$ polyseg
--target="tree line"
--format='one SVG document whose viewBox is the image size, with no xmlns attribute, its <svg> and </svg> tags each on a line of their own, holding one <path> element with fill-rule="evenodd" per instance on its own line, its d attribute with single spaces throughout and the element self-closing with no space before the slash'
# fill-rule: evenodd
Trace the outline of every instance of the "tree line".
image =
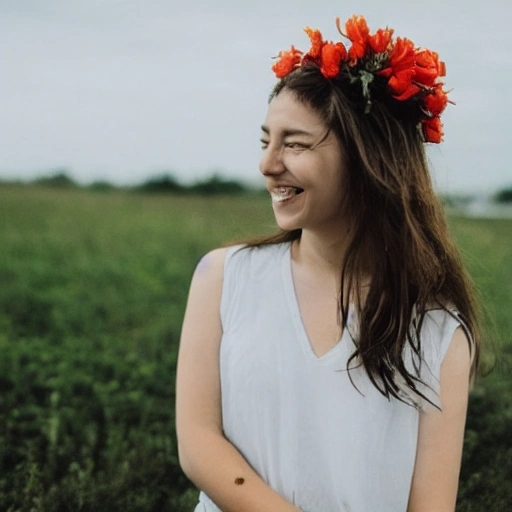
<svg viewBox="0 0 512 512">
<path fill-rule="evenodd" d="M 139 184 L 128 186 L 119 186 L 105 180 L 95 181 L 86 185 L 82 185 L 75 180 L 65 171 L 56 171 L 56 172 L 28 181 L 0 181 L 0 184 L 21 185 L 32 185 L 66 189 L 75 189 L 80 188 L 99 191 L 124 190 L 143 193 L 161 193 L 201 195 L 233 195 L 259 191 L 239 180 L 225 178 L 218 174 L 214 174 L 207 178 L 198 180 L 190 184 L 184 184 L 171 173 L 163 173 L 149 178 Z"/>
<path fill-rule="evenodd" d="M 260 192 L 264 191 L 239 180 L 226 178 L 216 173 L 207 178 L 196 181 L 190 184 L 183 184 L 173 173 L 165 172 L 148 178 L 140 184 L 129 186 L 122 186 L 116 185 L 106 180 L 98 180 L 86 185 L 79 184 L 66 170 L 58 170 L 52 173 L 27 181 L 14 181 L 0 180 L 0 184 L 32 185 L 45 186 L 55 188 L 81 188 L 98 191 L 125 190 L 143 193 L 154 193 L 184 195 L 233 195 Z M 490 198 L 492 202 L 499 204 L 512 204 L 512 185 L 503 188 L 494 193 Z M 469 195 L 462 196 L 450 194 L 445 194 L 441 196 L 444 204 L 451 206 L 465 204 L 474 198 Z"/>
</svg>

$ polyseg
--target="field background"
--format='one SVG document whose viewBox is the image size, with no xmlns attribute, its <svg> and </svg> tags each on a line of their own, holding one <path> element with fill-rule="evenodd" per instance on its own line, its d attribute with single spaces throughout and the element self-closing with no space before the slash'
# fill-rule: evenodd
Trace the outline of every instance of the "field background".
<svg viewBox="0 0 512 512">
<path fill-rule="evenodd" d="M 177 460 L 174 421 L 174 374 L 180 329 L 191 274 L 201 255 L 224 242 L 274 230 L 273 216 L 267 198 L 257 194 L 225 197 L 189 197 L 112 191 L 62 190 L 42 187 L 2 185 L 0 191 L 0 511 L 192 512 L 198 494 L 180 471 Z M 479 290 L 486 313 L 486 361 L 495 361 L 493 373 L 479 381 L 471 394 L 457 512 L 512 511 L 512 220 L 491 220 L 450 217 L 450 225 Z"/>
</svg>

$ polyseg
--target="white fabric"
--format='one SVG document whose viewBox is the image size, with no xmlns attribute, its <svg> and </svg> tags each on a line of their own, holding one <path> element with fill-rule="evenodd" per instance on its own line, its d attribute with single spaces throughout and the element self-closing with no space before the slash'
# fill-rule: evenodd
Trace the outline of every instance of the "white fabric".
<svg viewBox="0 0 512 512">
<path fill-rule="evenodd" d="M 282 244 L 253 249 L 230 248 L 226 260 L 221 309 L 223 331 L 220 358 L 223 425 L 225 434 L 262 478 L 274 489 L 305 512 L 406 512 L 416 452 L 419 413 L 415 408 L 394 399 L 388 400 L 370 383 L 361 368 L 351 369 L 352 384 L 346 372 L 346 361 L 355 348 L 350 334 L 357 326 L 349 323 L 339 343 L 320 359 L 314 354 L 302 322 L 291 273 L 290 244 Z M 421 334 L 424 353 L 422 375 L 437 392 L 440 366 L 458 322 L 445 311 L 435 310 L 426 315 Z M 202 492 L 195 512 L 217 512 L 221 510 Z"/>
</svg>

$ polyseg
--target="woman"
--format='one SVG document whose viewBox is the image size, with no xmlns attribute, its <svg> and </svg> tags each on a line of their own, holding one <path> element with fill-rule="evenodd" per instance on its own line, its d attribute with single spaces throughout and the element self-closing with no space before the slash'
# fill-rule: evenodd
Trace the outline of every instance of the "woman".
<svg viewBox="0 0 512 512">
<path fill-rule="evenodd" d="M 393 38 L 390 28 L 370 34 L 363 16 L 349 18 L 343 31 L 352 46 L 323 41 L 320 32 L 306 28 L 312 44 L 308 54 L 295 50 L 281 53 L 273 68 L 279 80 L 272 94 L 262 132 L 263 154 L 260 165 L 271 199 L 280 234 L 238 246 L 215 250 L 204 257 L 194 273 L 184 321 L 177 374 L 177 427 L 181 465 L 186 474 L 202 491 L 197 511 L 411 512 L 454 511 L 470 379 L 478 363 L 478 330 L 471 288 L 431 185 L 423 144 L 442 140 L 440 116 L 448 100 L 439 78 L 445 71 L 435 52 L 417 49 L 408 39 Z"/>
</svg>

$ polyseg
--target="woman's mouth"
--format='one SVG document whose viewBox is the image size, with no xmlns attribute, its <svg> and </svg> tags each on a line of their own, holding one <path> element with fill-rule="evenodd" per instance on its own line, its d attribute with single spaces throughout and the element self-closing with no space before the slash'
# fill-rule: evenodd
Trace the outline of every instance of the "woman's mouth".
<svg viewBox="0 0 512 512">
<path fill-rule="evenodd" d="M 305 190 L 299 187 L 287 186 L 281 186 L 273 188 L 270 193 L 273 202 L 280 203 L 287 201 L 300 194 Z"/>
</svg>

